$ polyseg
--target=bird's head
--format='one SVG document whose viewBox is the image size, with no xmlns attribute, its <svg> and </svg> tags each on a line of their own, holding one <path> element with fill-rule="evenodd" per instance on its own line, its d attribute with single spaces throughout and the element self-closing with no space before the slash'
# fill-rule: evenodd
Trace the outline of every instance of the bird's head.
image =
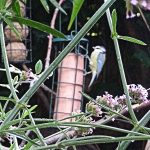
<svg viewBox="0 0 150 150">
<path fill-rule="evenodd" d="M 93 49 L 100 52 L 101 53 L 106 53 L 106 49 L 102 46 L 97 46 L 93 47 Z"/>
</svg>

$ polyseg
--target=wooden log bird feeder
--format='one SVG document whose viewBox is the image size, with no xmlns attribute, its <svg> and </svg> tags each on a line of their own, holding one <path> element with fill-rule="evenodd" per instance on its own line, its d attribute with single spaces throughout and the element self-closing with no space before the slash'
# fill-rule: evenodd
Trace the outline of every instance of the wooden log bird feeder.
<svg viewBox="0 0 150 150">
<path fill-rule="evenodd" d="M 9 25 L 6 25 L 4 29 L 5 35 L 6 47 L 8 59 L 10 63 L 28 63 L 32 61 L 32 44 L 31 29 L 24 25 L 22 25 L 16 22 L 13 22 L 14 26 L 18 32 L 19 36 L 19 38 L 16 34 L 10 27 Z M 26 3 L 23 2 L 25 1 L 19 1 L 20 7 L 21 15 L 24 16 L 31 18 L 31 1 L 26 1 Z M 12 1 L 13 0 L 8 0 L 7 2 L 9 5 Z M 3 58 L 2 59 L 3 61 Z"/>
<path fill-rule="evenodd" d="M 84 85 L 84 75 L 86 67 L 87 57 L 86 57 L 88 53 L 88 40 L 84 38 L 80 40 L 80 42 L 71 53 L 68 54 L 58 66 L 58 70 L 54 73 L 52 87 L 53 90 L 56 91 L 56 97 L 52 97 L 50 101 L 55 101 L 54 106 L 53 112 L 51 111 L 50 114 L 53 114 L 53 118 L 59 120 L 63 119 L 70 116 L 72 113 L 78 111 L 82 109 L 82 97 L 80 92 L 83 91 Z M 62 50 L 63 50 L 66 45 L 72 40 L 74 36 L 72 35 L 67 37 L 67 39 L 64 39 L 56 38 L 53 40 L 54 46 L 54 51 L 56 55 Z M 72 121 L 72 119 L 68 119 L 64 121 Z M 52 104 L 52 102 L 50 106 L 51 108 L 50 110 L 52 110 Z"/>
</svg>

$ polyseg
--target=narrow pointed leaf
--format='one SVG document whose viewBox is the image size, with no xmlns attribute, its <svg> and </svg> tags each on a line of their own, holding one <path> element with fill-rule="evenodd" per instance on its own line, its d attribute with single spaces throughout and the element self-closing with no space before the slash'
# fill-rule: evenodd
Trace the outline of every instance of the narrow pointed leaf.
<svg viewBox="0 0 150 150">
<path fill-rule="evenodd" d="M 38 22 L 37 21 L 33 21 L 33 20 L 21 17 L 20 17 L 14 16 L 16 17 L 9 18 L 13 21 L 15 21 L 21 23 L 19 24 L 24 24 L 31 27 L 44 32 L 50 34 L 51 34 L 57 37 L 65 38 L 65 35 L 57 30 L 55 29 L 53 29 L 46 25 Z"/>
<path fill-rule="evenodd" d="M 16 0 L 9 1 L 11 0 L 7 1 L 9 0 L 7 0 L 6 5 L 7 10 L 8 9 L 12 8 L 12 7 L 14 4 L 15 3 L 18 1 Z"/>
<path fill-rule="evenodd" d="M 1 113 L 0 118 L 5 117 L 5 112 L 2 107 L 1 102 L 0 104 L 0 111 Z"/>
<path fill-rule="evenodd" d="M 17 37 L 21 40 L 20 34 L 19 33 L 15 27 L 12 21 L 6 18 L 4 18 L 5 23 L 9 25 L 10 29 L 15 33 Z"/>
<path fill-rule="evenodd" d="M 25 112 L 21 115 L 23 115 L 22 118 L 24 118 L 28 116 L 30 114 L 28 113 L 33 113 L 33 109 L 34 111 L 37 107 L 37 105 L 32 106 L 30 109 L 23 111 Z"/>
<path fill-rule="evenodd" d="M 20 16 L 21 18 L 21 13 L 20 6 L 18 1 L 16 1 L 16 2 L 12 4 L 12 9 L 14 12 L 16 16 Z"/>
<path fill-rule="evenodd" d="M 3 101 L 7 101 L 8 100 L 13 102 L 16 103 L 15 99 L 2 96 L 0 96 L 0 100 Z"/>
<path fill-rule="evenodd" d="M 13 82 L 15 86 L 17 84 L 19 79 L 18 76 L 18 75 L 14 77 Z"/>
<path fill-rule="evenodd" d="M 70 21 L 68 27 L 68 31 L 70 29 L 72 25 L 80 10 L 83 4 L 84 0 L 73 0 L 73 7 Z"/>
<path fill-rule="evenodd" d="M 43 64 L 41 60 L 39 60 L 35 65 L 35 70 L 36 74 L 40 74 L 43 68 Z"/>
<path fill-rule="evenodd" d="M 6 3 L 6 0 L 0 0 L 0 9 L 1 11 L 4 7 Z"/>
<path fill-rule="evenodd" d="M 49 7 L 47 1 L 48 0 L 40 0 L 42 5 L 43 5 L 44 9 L 48 12 L 46 13 L 49 13 Z"/>
<path fill-rule="evenodd" d="M 66 15 L 68 14 L 65 12 L 65 11 L 59 4 L 56 0 L 49 0 L 53 5 Z"/>
<path fill-rule="evenodd" d="M 117 20 L 117 13 L 115 9 L 112 11 L 112 22 L 113 28 L 113 32 L 116 33 Z"/>
<path fill-rule="evenodd" d="M 118 37 L 118 39 L 130 42 L 135 43 L 141 45 L 148 45 L 142 41 L 135 38 L 134 38 L 127 36 L 122 36 L 118 35 L 117 39 Z"/>
<path fill-rule="evenodd" d="M 31 139 L 25 135 L 16 133 L 14 132 L 13 132 L 8 134 L 13 135 L 14 135 L 18 138 L 26 141 L 33 144 L 34 145 L 40 146 Z"/>
</svg>

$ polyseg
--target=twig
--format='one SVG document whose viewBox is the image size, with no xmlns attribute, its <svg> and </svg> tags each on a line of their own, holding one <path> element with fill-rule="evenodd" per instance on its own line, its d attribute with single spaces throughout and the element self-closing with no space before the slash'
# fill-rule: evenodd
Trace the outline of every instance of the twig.
<svg viewBox="0 0 150 150">
<path fill-rule="evenodd" d="M 23 146 L 27 143 L 26 142 L 25 140 L 22 140 L 19 146 L 20 147 L 25 147 Z M 25 133 L 26 136 L 30 136 L 28 135 L 32 132 L 29 130 Z"/>
<path fill-rule="evenodd" d="M 114 44 L 117 58 L 118 64 L 119 69 L 121 78 L 124 91 L 124 92 L 126 96 L 126 104 L 127 106 L 131 117 L 134 122 L 137 123 L 138 121 L 136 117 L 132 108 L 131 102 L 128 89 L 127 87 L 127 83 L 125 74 L 123 65 L 122 58 L 120 53 L 120 49 L 118 41 L 117 36 L 114 36 L 113 39 Z M 109 8 L 106 10 L 106 14 L 109 26 L 110 29 L 112 34 L 114 34 L 113 27 L 112 20 Z M 109 0 L 103 0 L 106 2 Z"/>
<path fill-rule="evenodd" d="M 17 101 L 19 101 L 19 99 L 16 93 L 13 83 L 11 74 L 9 68 L 9 64 L 7 55 L 6 50 L 5 43 L 4 34 L 3 27 L 3 23 L 0 19 L 0 36 L 1 44 L 2 54 L 4 61 L 4 65 L 6 70 L 6 74 L 7 78 L 11 91 L 12 94 L 14 99 Z"/>
<path fill-rule="evenodd" d="M 59 132 L 57 133 L 56 133 L 45 138 L 45 142 L 49 145 L 54 143 L 58 141 L 58 139 L 62 138 L 61 139 L 63 140 L 66 136 L 63 134 L 65 133 Z M 94 124 L 102 124 L 100 125 L 111 123 L 109 122 L 113 122 L 112 119 L 113 117 L 116 121 L 116 117 L 117 119 L 118 117 L 117 115 L 113 115 L 113 116 L 107 119 L 103 120 L 101 119 L 95 122 Z M 150 107 L 150 102 L 146 103 L 144 101 L 141 105 L 134 107 L 134 111 L 137 112 L 141 112 L 139 111 L 148 107 Z M 77 135 L 77 132 L 71 128 L 64 129 L 65 131 L 68 130 L 66 133 L 68 137 L 69 136 L 71 138 L 76 135 Z M 127 115 L 128 112 L 129 114 L 128 110 L 124 109 L 121 114 L 123 115 Z"/>
<path fill-rule="evenodd" d="M 52 43 L 53 35 L 51 34 L 47 37 L 49 38 L 48 47 L 47 53 L 45 61 L 45 71 L 49 66 L 50 60 L 50 56 L 52 48 Z M 55 24 L 56 20 L 59 10 L 60 9 L 56 8 L 55 9 L 50 25 L 50 26 L 53 30 L 55 28 Z M 66 0 L 60 0 L 59 3 L 59 5 L 63 5 L 61 4 Z"/>
<path fill-rule="evenodd" d="M 48 92 L 51 94 L 56 95 L 56 93 L 54 92 L 45 85 L 44 84 L 42 85 L 41 86 L 37 91 L 36 93 L 43 101 L 47 110 L 49 111 L 49 105 L 48 100 L 46 96 L 43 91 L 44 89 L 47 93 Z M 29 71 L 29 69 L 24 63 L 22 66 L 25 71 Z M 42 91 L 42 89 L 43 89 L 43 90 Z"/>
<path fill-rule="evenodd" d="M 66 138 L 66 136 L 70 138 L 75 137 L 73 136 L 77 135 L 77 132 L 76 131 L 72 129 L 72 130 L 67 131 L 65 134 L 62 132 L 56 135 L 51 137 L 52 138 L 48 138 L 44 141 L 48 144 L 46 145 L 49 145 L 58 141 L 58 139 L 61 139 L 62 140 Z"/>
<path fill-rule="evenodd" d="M 38 128 L 35 128 L 35 132 L 42 145 L 47 146 L 46 142 L 44 141 L 43 136 Z M 35 126 L 36 125 L 34 120 L 30 112 L 29 111 L 29 115 L 32 125 Z"/>
<path fill-rule="evenodd" d="M 55 97 L 56 95 L 56 93 L 45 85 L 41 85 L 41 88 L 45 91 L 49 93 L 54 95 Z"/>
<path fill-rule="evenodd" d="M 49 92 L 51 94 L 56 95 L 56 93 L 45 85 L 43 84 L 42 83 L 41 87 L 44 91 Z M 29 69 L 24 63 L 22 66 L 25 71 L 29 71 Z"/>
</svg>

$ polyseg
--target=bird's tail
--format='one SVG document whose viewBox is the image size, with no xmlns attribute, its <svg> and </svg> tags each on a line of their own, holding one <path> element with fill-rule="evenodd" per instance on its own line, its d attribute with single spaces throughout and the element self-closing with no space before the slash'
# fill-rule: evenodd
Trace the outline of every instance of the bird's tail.
<svg viewBox="0 0 150 150">
<path fill-rule="evenodd" d="M 92 72 L 92 78 L 88 87 L 90 87 L 94 81 L 95 77 L 96 79 L 97 73 L 96 72 Z"/>
</svg>

